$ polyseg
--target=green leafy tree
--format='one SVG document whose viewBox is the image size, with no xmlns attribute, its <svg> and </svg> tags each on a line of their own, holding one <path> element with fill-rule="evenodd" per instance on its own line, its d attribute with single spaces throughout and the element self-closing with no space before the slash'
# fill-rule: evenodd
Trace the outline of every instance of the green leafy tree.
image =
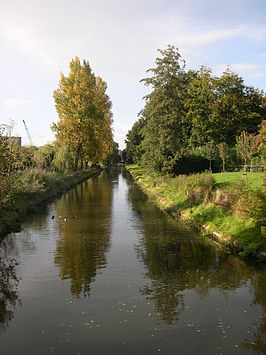
<svg viewBox="0 0 266 355">
<path fill-rule="evenodd" d="M 217 147 L 220 147 L 220 157 L 223 162 L 223 171 L 225 167 L 225 147 L 228 146 L 228 152 L 227 167 L 234 170 L 239 161 L 234 154 L 235 140 L 244 131 L 248 134 L 254 134 L 254 140 L 250 135 L 250 141 L 253 145 L 254 157 L 258 155 L 255 138 L 258 132 L 259 126 L 266 116 L 266 100 L 263 92 L 250 86 L 245 85 L 242 77 L 228 69 L 219 77 L 213 77 L 211 69 L 202 66 L 198 72 L 191 71 L 185 72 L 185 64 L 176 47 L 169 46 L 164 50 L 159 50 L 160 55 L 155 62 L 155 67 L 146 71 L 152 75 L 142 80 L 145 85 L 151 87 L 151 91 L 145 98 L 145 105 L 140 115 L 145 124 L 140 130 L 139 123 L 134 124 L 127 137 L 127 149 L 137 161 L 141 158 L 141 162 L 153 170 L 163 174 L 171 173 L 175 171 L 180 171 L 179 166 L 190 157 L 195 158 L 195 154 L 202 156 L 202 152 L 206 153 L 210 162 L 217 159 Z M 216 153 L 212 153 L 215 149 Z"/>
<path fill-rule="evenodd" d="M 248 133 L 257 133 L 259 125 L 263 119 L 264 109 L 262 106 L 263 98 L 263 94 L 254 88 L 245 86 L 242 78 L 228 68 L 222 75 L 221 77 L 215 80 L 215 90 L 217 95 L 213 117 L 213 140 L 217 143 L 224 142 L 231 146 L 237 137 L 244 131 Z"/>
<path fill-rule="evenodd" d="M 246 86 L 244 93 L 244 110 L 243 108 L 244 113 L 242 117 L 242 120 L 240 124 L 239 130 L 248 132 L 249 133 L 257 134 L 260 126 L 263 120 L 265 120 L 266 114 L 266 100 L 263 91 L 262 91 L 251 86 Z"/>
<path fill-rule="evenodd" d="M 246 173 L 247 165 L 247 163 L 250 163 L 251 169 L 252 172 L 253 164 L 253 160 L 254 156 L 258 153 L 259 149 L 259 141 L 258 137 L 252 134 L 248 134 L 244 131 L 242 132 L 241 132 L 240 136 L 236 138 L 236 148 L 239 155 L 241 157 L 244 164 L 243 166 L 243 170 L 244 174 Z"/>
<path fill-rule="evenodd" d="M 107 161 L 106 162 L 107 165 L 114 165 L 118 164 L 121 160 L 121 157 L 119 151 L 119 144 L 115 142 L 113 142 L 113 148 L 112 152 L 108 157 Z"/>
<path fill-rule="evenodd" d="M 209 142 L 200 148 L 202 157 L 204 157 L 209 160 L 209 170 L 211 173 L 212 169 L 212 161 L 214 161 L 217 157 L 217 148 L 214 142 L 213 141 L 209 141 Z"/>
<path fill-rule="evenodd" d="M 141 158 L 143 154 L 143 150 L 141 144 L 143 139 L 143 135 L 142 131 L 146 121 L 143 117 L 141 117 L 133 124 L 132 129 L 128 131 L 126 138 L 126 148 L 129 155 L 130 153 L 131 159 L 132 157 L 133 162 L 137 163 L 141 161 Z"/>
<path fill-rule="evenodd" d="M 66 171 L 66 172 L 75 170 L 74 169 L 75 163 L 75 159 L 72 152 L 70 150 L 67 146 L 62 146 L 64 145 L 57 147 L 55 156 L 53 161 L 53 165 L 57 171 L 62 172 Z"/>
<path fill-rule="evenodd" d="M 34 159 L 34 156 L 37 149 L 35 146 L 22 146 L 20 147 L 16 147 L 15 154 L 16 159 L 15 160 L 15 166 L 16 170 L 26 170 L 24 169 L 35 167 L 36 163 Z"/>
<path fill-rule="evenodd" d="M 12 194 L 14 185 L 13 184 L 14 180 L 13 176 L 14 168 L 14 155 L 12 154 L 12 150 L 10 145 L 8 141 L 8 137 L 3 134 L 3 130 L 0 130 L 0 158 L 1 156 L 0 163 L 0 207 L 6 206 L 4 205 L 9 202 Z"/>
<path fill-rule="evenodd" d="M 94 101 L 96 109 L 97 116 L 97 120 L 95 120 L 95 129 L 94 142 L 93 149 L 94 147 L 93 157 L 90 153 L 92 149 L 91 144 L 88 150 L 87 160 L 89 160 L 96 164 L 100 162 L 100 163 L 104 163 L 107 159 L 113 152 L 114 145 L 112 129 L 112 111 L 111 113 L 112 104 L 109 97 L 106 92 L 107 90 L 107 84 L 103 81 L 101 77 L 96 77 L 95 96 Z"/>
<path fill-rule="evenodd" d="M 34 153 L 34 158 L 33 158 L 37 167 L 43 168 L 46 169 L 50 169 L 52 168 L 52 164 L 55 157 L 55 148 L 54 146 L 50 144 L 47 144 L 43 146 L 36 149 Z"/>
<path fill-rule="evenodd" d="M 263 120 L 260 126 L 259 134 L 258 137 L 259 149 L 262 159 L 264 166 L 265 177 L 264 180 L 264 185 L 266 185 L 266 120 Z"/>
<path fill-rule="evenodd" d="M 169 46 L 164 50 L 159 50 L 160 56 L 155 61 L 156 67 L 146 71 L 153 76 L 141 80 L 147 86 L 152 87 L 152 92 L 145 97 L 146 103 L 141 115 L 147 121 L 142 131 L 143 135 L 142 148 L 144 152 L 142 159 L 144 163 L 152 169 L 159 172 L 166 173 L 170 173 L 176 161 L 183 153 L 184 147 L 187 142 L 191 126 L 186 119 L 186 109 L 184 103 L 189 79 L 189 75 L 185 71 L 185 63 L 181 57 L 177 48 L 173 46 Z"/>
<path fill-rule="evenodd" d="M 228 145 L 224 142 L 220 143 L 219 143 L 217 147 L 218 147 L 219 157 L 221 158 L 222 162 L 222 172 L 225 172 L 225 161 L 228 156 Z"/>
<path fill-rule="evenodd" d="M 199 72 L 198 71 L 189 84 L 188 89 L 188 94 L 185 102 L 188 112 L 187 114 L 192 125 L 191 130 L 190 143 L 194 146 L 200 146 L 205 144 L 210 141 L 213 137 L 213 127 L 212 122 L 214 118 L 214 109 L 216 98 L 214 87 L 214 78 L 213 80 L 211 69 L 206 67 L 202 66 Z"/>
</svg>

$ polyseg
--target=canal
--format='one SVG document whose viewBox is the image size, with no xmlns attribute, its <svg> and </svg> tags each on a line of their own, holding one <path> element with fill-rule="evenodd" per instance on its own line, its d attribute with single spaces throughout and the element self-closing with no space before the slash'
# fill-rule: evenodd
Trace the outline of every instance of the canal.
<svg viewBox="0 0 266 355">
<path fill-rule="evenodd" d="M 152 354 L 177 355 L 266 354 L 266 267 L 246 263 L 238 258 L 227 254 L 210 241 L 158 210 L 139 189 L 125 171 L 111 170 L 84 182 L 59 198 L 24 223 L 22 232 L 9 235 L 0 243 L 0 355 L 40 355 L 44 354 L 81 355 L 109 355 Z"/>
</svg>

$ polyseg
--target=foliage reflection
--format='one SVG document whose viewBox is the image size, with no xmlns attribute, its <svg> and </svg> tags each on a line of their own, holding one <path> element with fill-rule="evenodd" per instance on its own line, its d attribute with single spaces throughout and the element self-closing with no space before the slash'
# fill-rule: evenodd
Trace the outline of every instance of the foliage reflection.
<svg viewBox="0 0 266 355">
<path fill-rule="evenodd" d="M 175 324 L 184 308 L 185 294 L 187 290 L 195 290 L 200 297 L 208 295 L 211 289 L 217 289 L 224 294 L 241 286 L 249 281 L 252 285 L 254 305 L 259 304 L 265 312 L 266 298 L 266 274 L 264 270 L 248 265 L 238 258 L 224 253 L 212 245 L 204 238 L 196 235 L 184 226 L 180 227 L 174 219 L 166 216 L 151 204 L 146 201 L 147 199 L 136 186 L 132 185 L 129 192 L 129 198 L 138 219 L 140 219 L 143 230 L 143 235 L 140 243 L 137 247 L 138 257 L 145 265 L 150 283 L 142 289 L 143 294 L 155 303 L 155 309 L 160 318 L 170 324 Z M 266 344 L 261 341 L 266 334 L 265 320 L 262 316 L 260 326 L 256 327 L 255 343 L 243 345 L 252 349 L 262 349 Z"/>
<path fill-rule="evenodd" d="M 21 305 L 21 302 L 18 297 L 17 290 L 18 285 L 19 281 L 16 272 L 16 259 L 12 255 L 12 251 L 14 250 L 13 239 L 10 237 L 8 237 L 0 243 L 0 333 L 5 331 L 8 327 L 10 322 L 14 316 L 14 310 L 17 305 Z"/>
<path fill-rule="evenodd" d="M 62 279 L 71 279 L 71 292 L 74 297 L 78 298 L 82 292 L 84 296 L 89 296 L 90 292 L 91 284 L 94 280 L 98 271 L 106 266 L 106 254 L 109 248 L 110 226 L 112 195 L 112 187 L 109 181 L 102 179 L 100 183 L 97 177 L 81 184 L 60 199 L 55 206 L 58 220 L 59 236 L 57 243 L 55 258 L 55 263 L 60 269 L 60 275 Z"/>
</svg>

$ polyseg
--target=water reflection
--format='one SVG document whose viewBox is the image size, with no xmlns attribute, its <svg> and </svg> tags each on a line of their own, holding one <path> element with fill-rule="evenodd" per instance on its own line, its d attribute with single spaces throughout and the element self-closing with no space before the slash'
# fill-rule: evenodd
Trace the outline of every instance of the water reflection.
<svg viewBox="0 0 266 355">
<path fill-rule="evenodd" d="M 12 252 L 14 249 L 13 238 L 7 238 L 0 243 L 0 333 L 5 331 L 8 327 L 10 322 L 14 316 L 14 309 L 18 306 L 22 304 L 18 297 L 17 290 L 18 285 L 19 281 L 16 272 L 16 260 L 12 254 Z"/>
<path fill-rule="evenodd" d="M 133 185 L 128 192 L 132 207 L 142 224 L 143 234 L 141 241 L 137 247 L 138 257 L 145 265 L 148 278 L 150 282 L 142 289 L 143 294 L 155 303 L 155 309 L 160 318 L 169 324 L 175 324 L 185 307 L 186 293 L 190 290 L 194 290 L 199 297 L 203 298 L 209 294 L 211 290 L 218 290 L 226 297 L 227 293 L 251 282 L 253 295 L 253 304 L 260 304 L 265 312 L 266 296 L 266 276 L 265 269 L 255 269 L 236 257 L 226 254 L 201 237 L 188 230 L 184 226 L 179 227 L 174 219 L 167 217 L 151 204 L 147 202 L 141 191 Z M 265 337 L 265 320 L 263 317 L 257 329 L 256 344 L 246 343 L 246 347 L 254 348 L 256 346 L 261 347 L 260 341 Z"/>
<path fill-rule="evenodd" d="M 253 338 L 251 342 L 246 340 L 242 345 L 245 349 L 253 350 L 255 354 L 266 354 L 266 285 L 266 274 L 265 270 L 260 270 L 260 272 L 255 274 L 251 280 L 252 285 L 254 294 L 253 301 L 254 304 L 261 305 L 263 313 L 260 317 L 260 319 L 253 323 Z"/>
<path fill-rule="evenodd" d="M 265 268 L 247 264 L 239 259 L 224 253 L 205 240 L 158 211 L 134 185 L 119 177 L 116 169 L 86 182 L 66 194 L 49 206 L 47 215 L 41 216 L 24 226 L 24 232 L 8 237 L 0 247 L 0 329 L 9 329 L 0 335 L 0 354 L 74 354 L 90 352 L 94 354 L 154 354 L 159 352 L 164 355 L 183 354 L 265 354 L 266 321 L 265 317 L 266 303 L 266 277 Z M 20 297 L 23 301 L 23 307 L 18 308 Z M 71 295 L 81 299 L 72 301 Z M 62 283 L 57 274 L 67 281 Z M 112 236 L 112 246 L 110 240 L 110 232 Z"/>
<path fill-rule="evenodd" d="M 60 275 L 62 279 L 70 279 L 72 296 L 78 298 L 81 293 L 85 296 L 89 296 L 91 285 L 98 271 L 106 266 L 106 254 L 110 246 L 110 234 L 112 195 L 112 186 L 109 181 L 102 179 L 99 184 L 98 178 L 96 177 L 81 184 L 58 200 L 55 204 L 55 211 L 58 222 L 58 228 L 59 234 L 56 249 L 54 261 L 60 270 Z"/>
</svg>

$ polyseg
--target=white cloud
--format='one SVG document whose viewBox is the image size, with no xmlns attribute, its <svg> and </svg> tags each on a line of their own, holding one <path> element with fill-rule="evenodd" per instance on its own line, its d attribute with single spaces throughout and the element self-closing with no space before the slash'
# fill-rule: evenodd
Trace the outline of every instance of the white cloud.
<svg viewBox="0 0 266 355">
<path fill-rule="evenodd" d="M 60 8 L 51 1 L 46 1 L 44 5 L 40 10 L 36 3 L 28 0 L 18 12 L 13 5 L 7 6 L 3 16 L 1 29 L 2 37 L 15 43 L 26 54 L 49 66 L 62 70 L 72 57 L 76 55 L 83 55 L 90 58 L 94 57 L 101 66 L 111 66 L 116 67 L 116 71 L 126 71 L 128 76 L 138 70 L 134 68 L 142 66 L 146 59 L 150 57 L 158 47 L 162 48 L 169 43 L 175 44 L 186 52 L 192 52 L 192 58 L 196 48 L 242 35 L 251 37 L 255 37 L 257 33 L 265 33 L 255 28 L 246 28 L 240 24 L 231 24 L 227 26 L 216 26 L 200 22 L 196 17 L 190 19 L 182 14 L 182 9 L 185 5 L 185 1 L 178 1 L 176 8 L 180 8 L 181 12 L 172 14 L 167 11 L 160 13 L 152 11 L 138 0 L 135 8 L 131 6 L 129 2 L 113 1 L 109 4 L 101 1 L 97 4 L 92 2 L 83 12 L 83 7 L 78 5 L 73 8 L 67 1 L 64 7 L 64 16 L 60 17 Z M 76 3 L 84 3 L 80 0 Z"/>
<path fill-rule="evenodd" d="M 7 83 L 3 89 L 2 99 L 6 97 L 31 97 L 35 104 L 43 105 L 42 116 L 49 132 L 48 120 L 56 120 L 55 113 L 48 110 L 52 102 L 45 101 L 48 91 L 51 97 L 61 71 L 67 74 L 69 60 L 75 56 L 89 60 L 94 72 L 108 82 L 109 94 L 114 106 L 114 120 L 115 140 L 123 142 L 131 121 L 137 119 L 137 115 L 143 104 L 141 100 L 145 90 L 139 80 L 146 76 L 145 69 L 153 67 L 157 48 L 165 48 L 168 43 L 178 47 L 183 58 L 187 61 L 188 67 L 196 69 L 203 63 L 212 67 L 218 62 L 225 63 L 228 57 L 235 63 L 254 61 L 251 56 L 247 57 L 250 42 L 255 45 L 250 50 L 253 54 L 259 40 L 260 50 L 265 53 L 265 47 L 261 45 L 266 36 L 265 15 L 249 0 L 200 1 L 196 0 L 133 0 L 75 0 L 48 0 L 44 1 L 28 0 L 1 0 L 1 12 L 0 16 L 1 26 L 0 38 L 6 46 L 6 58 L 2 65 L 2 83 Z M 264 65 L 248 64 L 235 64 L 230 67 L 245 77 L 259 78 L 266 74 Z M 0 102 L 2 107 L 18 107 L 30 105 L 30 100 L 10 99 Z M 232 44 L 241 41 L 240 56 L 227 52 L 227 43 Z M 37 115 L 27 111 L 27 120 L 32 121 L 33 132 Z M 226 68 L 226 64 L 218 64 L 215 69 L 221 72 Z M 22 63 L 26 69 L 25 73 L 16 66 L 16 61 Z"/>
<path fill-rule="evenodd" d="M 248 38 L 252 40 L 253 42 L 257 43 L 265 40 L 266 34 L 266 26 L 264 25 L 260 26 L 256 25 L 248 25 L 243 28 L 243 35 Z"/>
<path fill-rule="evenodd" d="M 132 121 L 130 124 L 126 124 L 117 122 L 115 122 L 113 127 L 114 131 L 114 140 L 119 143 L 119 149 L 124 149 L 125 145 L 125 143 L 126 135 L 131 128 L 133 123 Z"/>
<path fill-rule="evenodd" d="M 8 108 L 15 108 L 23 106 L 28 106 L 32 105 L 32 101 L 30 100 L 24 99 L 13 98 L 9 99 L 6 99 L 1 102 L 2 105 Z"/>
<path fill-rule="evenodd" d="M 172 35 L 173 40 L 175 37 L 175 42 L 178 42 L 188 47 L 199 47 L 209 45 L 223 40 L 232 38 L 243 34 L 243 29 L 242 25 L 237 27 L 234 27 L 226 29 L 220 28 L 222 29 L 217 29 L 213 28 L 209 29 L 205 28 L 200 28 L 194 27 L 196 28 L 185 29 L 181 33 L 177 31 L 174 31 L 175 35 Z"/>
<path fill-rule="evenodd" d="M 231 65 L 223 64 L 219 64 L 215 66 L 214 71 L 215 74 L 220 75 L 225 71 L 228 66 L 232 71 L 237 73 L 244 77 L 246 79 L 252 79 L 261 77 L 266 75 L 266 65 L 262 65 L 245 63 L 237 63 L 235 64 L 229 64 Z"/>
</svg>

